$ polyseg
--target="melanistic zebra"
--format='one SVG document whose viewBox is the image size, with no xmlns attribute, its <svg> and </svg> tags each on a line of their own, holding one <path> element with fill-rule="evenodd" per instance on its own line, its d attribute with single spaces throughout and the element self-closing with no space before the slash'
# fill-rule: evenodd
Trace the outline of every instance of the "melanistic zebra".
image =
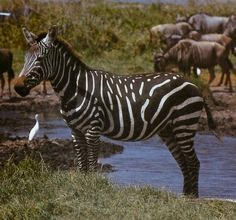
<svg viewBox="0 0 236 220">
<path fill-rule="evenodd" d="M 151 74 L 126 76 L 113 74 L 105 71 L 92 69 L 82 62 L 79 57 L 72 49 L 70 45 L 63 40 L 56 37 L 56 27 L 51 27 L 47 34 L 41 34 L 37 36 L 23 28 L 24 35 L 30 47 L 25 57 L 25 63 L 23 68 L 15 85 L 16 92 L 23 96 L 29 94 L 31 88 L 35 87 L 43 80 L 49 80 L 60 98 L 61 104 L 61 113 L 65 121 L 72 131 L 72 136 L 77 155 L 79 169 L 84 171 L 97 169 L 98 148 L 100 134 L 118 140 L 133 141 L 137 141 L 149 138 L 154 135 L 158 134 L 168 147 L 181 169 L 184 177 L 184 185 L 183 190 L 185 194 L 190 195 L 198 196 L 198 182 L 199 168 L 200 164 L 193 147 L 195 134 L 198 128 L 198 122 L 204 106 L 208 116 L 208 123 L 210 128 L 214 129 L 214 123 L 211 115 L 197 87 L 193 84 L 183 79 L 179 74 L 169 73 L 159 73 Z"/>
</svg>

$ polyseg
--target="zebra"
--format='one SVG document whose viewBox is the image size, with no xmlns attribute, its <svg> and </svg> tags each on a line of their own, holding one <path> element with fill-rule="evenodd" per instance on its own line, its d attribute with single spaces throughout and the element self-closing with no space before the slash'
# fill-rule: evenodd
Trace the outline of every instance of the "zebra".
<svg viewBox="0 0 236 220">
<path fill-rule="evenodd" d="M 208 124 L 210 129 L 215 130 L 216 127 L 209 108 L 205 102 L 198 87 L 185 79 L 180 74 L 174 73 L 151 73 L 131 75 L 118 75 L 106 71 L 94 69 L 88 66 L 83 62 L 78 54 L 69 43 L 57 36 L 57 26 L 52 26 L 47 33 L 36 35 L 32 33 L 27 29 L 23 27 L 23 34 L 29 46 L 25 56 L 25 62 L 22 70 L 17 79 L 14 87 L 16 92 L 22 96 L 28 95 L 31 89 L 37 85 L 43 80 L 49 80 L 54 90 L 60 99 L 61 105 L 60 113 L 70 129 L 72 138 L 76 153 L 78 164 L 78 169 L 83 172 L 95 171 L 97 169 L 98 151 L 98 147 L 101 135 L 113 139 L 127 141 L 138 141 L 147 139 L 157 134 L 166 145 L 182 171 L 184 181 L 183 186 L 183 194 L 198 197 L 198 180 L 200 164 L 193 146 L 194 142 L 194 137 L 198 128 L 199 120 L 201 113 L 205 108 L 208 118 Z"/>
</svg>

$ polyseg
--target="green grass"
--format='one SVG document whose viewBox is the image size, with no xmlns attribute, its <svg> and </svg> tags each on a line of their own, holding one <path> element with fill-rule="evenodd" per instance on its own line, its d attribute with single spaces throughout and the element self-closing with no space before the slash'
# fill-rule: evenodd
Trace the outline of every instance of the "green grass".
<svg viewBox="0 0 236 220">
<path fill-rule="evenodd" d="M 0 182 L 0 219 L 99 219 L 196 219 L 233 219 L 236 215 L 236 205 L 229 202 L 211 201 L 195 200 L 182 197 L 178 197 L 173 194 L 148 187 L 119 187 L 111 184 L 103 175 L 90 173 L 86 175 L 74 170 L 68 171 L 58 171 L 54 172 L 47 169 L 43 163 L 38 163 L 27 158 L 18 165 L 9 164 L 0 170 L 1 181 Z"/>
</svg>

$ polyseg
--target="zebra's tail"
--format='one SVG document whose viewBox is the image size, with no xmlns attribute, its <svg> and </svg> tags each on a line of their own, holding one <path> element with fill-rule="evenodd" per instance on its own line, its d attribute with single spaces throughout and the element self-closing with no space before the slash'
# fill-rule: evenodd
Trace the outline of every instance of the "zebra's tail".
<svg viewBox="0 0 236 220">
<path fill-rule="evenodd" d="M 222 141 L 221 135 L 220 134 L 217 130 L 217 126 L 213 118 L 212 114 L 208 105 L 204 99 L 204 107 L 206 112 L 208 123 L 209 128 L 214 135 L 220 140 Z"/>
</svg>

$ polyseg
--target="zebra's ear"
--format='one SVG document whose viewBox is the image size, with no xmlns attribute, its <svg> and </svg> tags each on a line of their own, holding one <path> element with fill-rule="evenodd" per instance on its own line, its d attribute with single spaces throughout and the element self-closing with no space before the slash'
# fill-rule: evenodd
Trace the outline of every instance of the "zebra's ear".
<svg viewBox="0 0 236 220">
<path fill-rule="evenodd" d="M 24 27 L 23 26 L 22 31 L 27 43 L 32 46 L 33 44 L 38 43 L 36 41 L 37 37 L 38 36 L 34 34 L 28 30 L 26 29 L 28 28 Z"/>
<path fill-rule="evenodd" d="M 48 31 L 47 35 L 44 40 L 44 41 L 48 46 L 53 43 L 56 38 L 58 30 L 57 32 L 57 28 L 58 29 L 56 25 L 55 25 L 51 27 L 50 27 Z"/>
</svg>

